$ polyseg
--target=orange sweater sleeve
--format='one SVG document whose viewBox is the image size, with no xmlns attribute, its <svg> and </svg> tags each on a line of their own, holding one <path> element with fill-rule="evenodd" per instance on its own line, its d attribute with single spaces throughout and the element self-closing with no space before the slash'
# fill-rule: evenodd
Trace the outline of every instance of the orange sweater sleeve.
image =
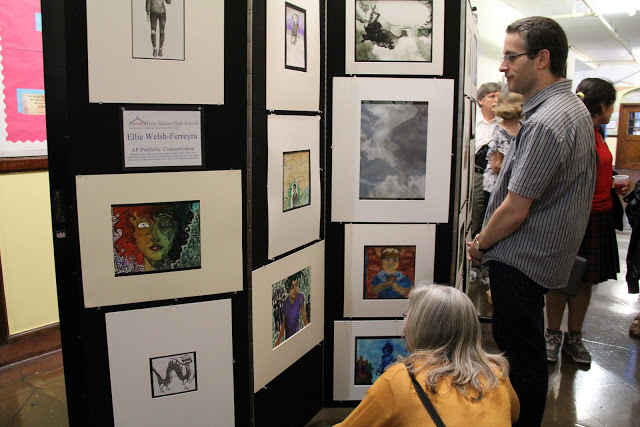
<svg viewBox="0 0 640 427">
<path fill-rule="evenodd" d="M 389 379 L 385 377 L 386 373 L 379 377 L 374 383 L 367 392 L 365 397 L 349 416 L 341 423 L 336 425 L 341 427 L 358 426 L 363 426 L 372 427 L 389 425 L 392 416 L 395 410 L 396 404 L 394 395 L 391 388 Z"/>
<path fill-rule="evenodd" d="M 520 407 L 519 400 L 515 391 L 508 377 L 507 376 L 506 381 L 507 387 L 509 392 L 509 396 L 511 408 L 511 417 L 512 423 L 518 420 L 520 412 Z"/>
</svg>

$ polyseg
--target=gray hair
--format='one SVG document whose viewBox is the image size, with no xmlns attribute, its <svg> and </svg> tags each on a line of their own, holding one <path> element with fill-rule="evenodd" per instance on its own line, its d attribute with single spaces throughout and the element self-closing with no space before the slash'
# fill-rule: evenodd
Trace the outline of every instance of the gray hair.
<svg viewBox="0 0 640 427">
<path fill-rule="evenodd" d="M 409 308 L 405 326 L 407 349 L 413 354 L 399 361 L 407 365 L 407 369 L 414 374 L 427 369 L 426 384 L 428 390 L 435 394 L 437 382 L 443 377 L 451 377 L 452 385 L 467 399 L 475 403 L 482 398 L 485 391 L 494 390 L 508 374 L 508 362 L 502 355 L 490 354 L 482 349 L 480 324 L 474 305 L 466 295 L 455 288 L 445 285 L 438 285 L 421 282 L 409 294 Z"/>
<path fill-rule="evenodd" d="M 482 84 L 479 88 L 478 88 L 476 97 L 478 101 L 482 100 L 486 95 L 492 93 L 497 92 L 501 92 L 502 88 L 501 84 L 494 82 L 490 82 Z"/>
</svg>

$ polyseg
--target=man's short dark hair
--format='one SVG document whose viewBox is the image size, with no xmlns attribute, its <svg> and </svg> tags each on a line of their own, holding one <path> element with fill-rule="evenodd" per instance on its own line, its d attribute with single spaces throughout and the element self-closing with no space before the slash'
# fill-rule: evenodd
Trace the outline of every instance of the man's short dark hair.
<svg viewBox="0 0 640 427">
<path fill-rule="evenodd" d="M 555 21 L 546 17 L 535 16 L 521 19 L 509 25 L 506 31 L 508 33 L 518 33 L 523 37 L 525 48 L 529 58 L 534 59 L 540 50 L 545 49 L 550 52 L 550 70 L 553 75 L 557 77 L 565 77 L 566 73 L 566 64 L 568 52 L 568 43 L 566 35 L 561 26 Z"/>
<path fill-rule="evenodd" d="M 495 82 L 490 82 L 482 84 L 479 88 L 478 88 L 476 97 L 478 101 L 482 100 L 486 95 L 492 93 L 497 92 L 501 92 L 502 88 L 500 84 Z"/>
</svg>

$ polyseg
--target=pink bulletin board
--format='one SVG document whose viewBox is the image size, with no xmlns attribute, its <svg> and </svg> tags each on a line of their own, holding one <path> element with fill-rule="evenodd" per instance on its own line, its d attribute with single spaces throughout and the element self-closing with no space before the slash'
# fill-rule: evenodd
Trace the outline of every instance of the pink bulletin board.
<svg viewBox="0 0 640 427">
<path fill-rule="evenodd" d="M 20 1 L 4 2 L 0 16 L 0 157 L 34 156 L 47 155 L 42 46 L 42 25 L 39 0 L 22 0 Z"/>
</svg>

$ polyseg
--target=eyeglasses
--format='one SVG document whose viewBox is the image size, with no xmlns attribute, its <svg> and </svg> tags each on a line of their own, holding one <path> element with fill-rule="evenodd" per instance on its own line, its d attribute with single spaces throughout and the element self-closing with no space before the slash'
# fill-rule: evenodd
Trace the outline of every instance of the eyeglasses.
<svg viewBox="0 0 640 427">
<path fill-rule="evenodd" d="M 525 53 L 511 54 L 505 54 L 501 59 L 501 63 L 508 64 L 515 59 L 521 56 L 530 54 L 532 52 L 523 52 Z"/>
</svg>

